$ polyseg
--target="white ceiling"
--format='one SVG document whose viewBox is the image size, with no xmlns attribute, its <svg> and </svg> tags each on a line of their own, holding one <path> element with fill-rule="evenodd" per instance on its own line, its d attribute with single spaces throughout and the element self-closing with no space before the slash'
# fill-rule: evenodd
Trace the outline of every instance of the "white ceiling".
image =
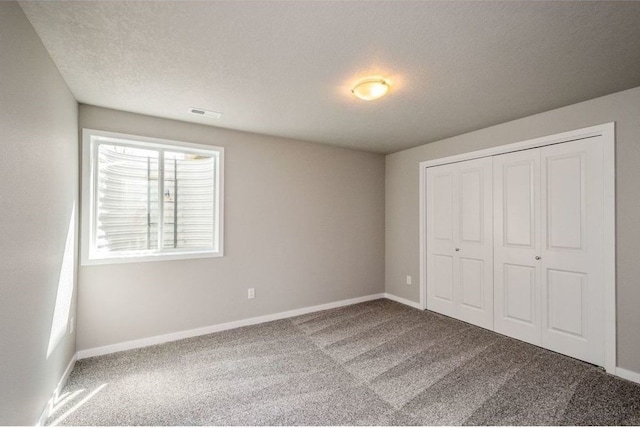
<svg viewBox="0 0 640 428">
<path fill-rule="evenodd" d="M 85 2 L 19 2 L 80 103 L 247 131 L 388 153 L 640 85 L 640 2 L 510 1 L 345 1 Z M 376 74 L 391 80 L 391 94 L 373 103 L 354 99 L 349 89 L 358 78 Z M 190 106 L 224 112 L 223 119 L 206 119 L 187 113 Z"/>
</svg>

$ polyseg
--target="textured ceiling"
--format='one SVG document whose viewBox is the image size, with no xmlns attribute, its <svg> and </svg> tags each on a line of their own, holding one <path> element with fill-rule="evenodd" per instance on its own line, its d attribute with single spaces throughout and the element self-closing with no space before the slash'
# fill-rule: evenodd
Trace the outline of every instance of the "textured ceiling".
<svg viewBox="0 0 640 428">
<path fill-rule="evenodd" d="M 22 2 L 22 7 L 79 102 L 116 109 L 241 130 L 388 153 L 640 85 L 640 2 L 460 1 L 339 1 L 91 2 Z M 387 77 L 392 83 L 390 94 L 379 101 L 364 102 L 354 98 L 349 89 L 358 78 L 371 75 Z M 222 119 L 201 118 L 188 113 L 190 106 L 224 112 Z"/>
</svg>

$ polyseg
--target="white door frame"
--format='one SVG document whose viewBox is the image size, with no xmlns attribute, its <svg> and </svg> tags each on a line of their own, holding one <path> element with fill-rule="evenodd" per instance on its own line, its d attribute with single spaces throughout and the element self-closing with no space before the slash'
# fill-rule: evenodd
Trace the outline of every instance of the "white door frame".
<svg viewBox="0 0 640 428">
<path fill-rule="evenodd" d="M 615 374 L 616 370 L 616 287 L 615 254 L 615 121 L 595 126 L 491 148 L 447 157 L 424 161 L 419 164 L 419 204 L 420 280 L 420 308 L 426 309 L 427 305 L 426 280 L 426 208 L 426 168 L 451 163 L 540 147 L 593 137 L 602 136 L 604 140 L 603 172 L 604 186 L 604 243 L 603 247 L 604 269 L 604 330 L 605 368 L 608 373 Z"/>
</svg>

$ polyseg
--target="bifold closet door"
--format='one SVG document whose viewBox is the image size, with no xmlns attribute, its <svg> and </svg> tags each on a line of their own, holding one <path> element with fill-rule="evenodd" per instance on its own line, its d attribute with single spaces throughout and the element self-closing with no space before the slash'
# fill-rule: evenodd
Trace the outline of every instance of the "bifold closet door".
<svg viewBox="0 0 640 428">
<path fill-rule="evenodd" d="M 541 233 L 540 206 L 540 149 L 533 149 L 495 156 L 493 165 L 494 171 L 494 291 L 495 331 L 539 346 L 541 341 L 540 320 L 540 284 L 542 272 L 540 262 Z"/>
<path fill-rule="evenodd" d="M 493 286 L 492 159 L 488 157 L 474 160 L 428 168 L 427 173 L 427 309 L 435 311 L 489 329 L 493 329 Z"/>
<path fill-rule="evenodd" d="M 541 308 L 541 346 L 600 366 L 604 366 L 604 295 L 603 274 L 604 266 L 603 245 L 604 241 L 603 156 L 602 136 L 541 148 L 541 208 L 542 248 L 540 264 L 542 269 Z"/>
<path fill-rule="evenodd" d="M 494 277 L 495 313 L 494 325 L 496 331 L 598 365 L 604 365 L 603 308 L 603 177 L 601 136 L 502 155 L 494 157 L 494 247 L 495 269 Z"/>
</svg>

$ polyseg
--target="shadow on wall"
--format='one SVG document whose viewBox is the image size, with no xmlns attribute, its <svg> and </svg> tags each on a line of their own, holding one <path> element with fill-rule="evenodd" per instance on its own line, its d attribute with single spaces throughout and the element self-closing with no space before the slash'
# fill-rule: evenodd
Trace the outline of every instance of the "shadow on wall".
<svg viewBox="0 0 640 428">
<path fill-rule="evenodd" d="M 68 330 L 69 322 L 75 279 L 75 256 L 76 252 L 75 239 L 76 223 L 75 219 L 76 205 L 74 201 L 71 209 L 70 218 L 63 256 L 60 270 L 56 300 L 51 326 L 50 335 L 47 352 L 47 359 L 50 356 L 65 336 Z"/>
</svg>

